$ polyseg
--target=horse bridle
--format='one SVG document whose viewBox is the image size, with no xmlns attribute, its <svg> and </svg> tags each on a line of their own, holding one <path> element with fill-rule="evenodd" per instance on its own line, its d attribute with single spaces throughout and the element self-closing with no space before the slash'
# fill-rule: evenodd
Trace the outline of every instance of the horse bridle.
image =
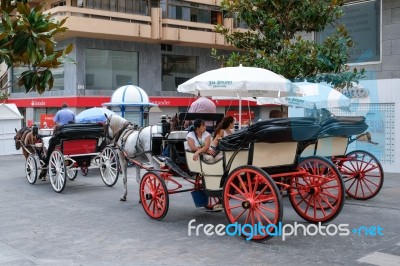
<svg viewBox="0 0 400 266">
<path fill-rule="evenodd" d="M 122 127 L 111 137 L 108 133 L 109 132 L 110 122 L 112 115 L 108 118 L 107 117 L 107 121 L 104 125 L 104 133 L 106 138 L 112 143 L 117 143 L 123 132 L 130 126 L 134 126 L 134 124 L 128 121 L 124 123 Z"/>
</svg>

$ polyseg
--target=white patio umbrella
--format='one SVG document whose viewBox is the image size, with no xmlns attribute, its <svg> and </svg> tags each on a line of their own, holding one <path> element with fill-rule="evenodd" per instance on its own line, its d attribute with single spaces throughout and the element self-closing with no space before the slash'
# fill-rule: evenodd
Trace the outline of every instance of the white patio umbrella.
<svg viewBox="0 0 400 266">
<path fill-rule="evenodd" d="M 237 67 L 227 67 L 209 71 L 195 77 L 178 86 L 177 91 L 184 93 L 189 93 L 204 96 L 225 96 L 236 97 L 239 101 L 239 125 L 241 125 L 241 99 L 244 97 L 262 97 L 275 98 L 293 95 L 297 92 L 297 87 L 292 84 L 289 80 L 271 71 L 265 69 L 252 67 L 245 67 L 239 66 Z"/>
<path fill-rule="evenodd" d="M 292 83 L 299 88 L 299 93 L 304 96 L 293 96 L 283 97 L 279 98 L 279 102 L 285 105 L 301 107 L 311 109 L 334 108 L 348 108 L 350 105 L 350 99 L 341 93 L 334 89 L 328 85 L 318 83 L 302 82 Z M 270 99 L 262 97 L 257 97 L 257 104 L 264 104 L 269 103 Z"/>
</svg>

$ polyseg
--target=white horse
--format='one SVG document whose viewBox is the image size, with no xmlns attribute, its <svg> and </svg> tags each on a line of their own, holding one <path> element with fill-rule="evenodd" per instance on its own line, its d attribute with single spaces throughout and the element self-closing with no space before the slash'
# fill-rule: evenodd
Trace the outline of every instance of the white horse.
<svg viewBox="0 0 400 266">
<path fill-rule="evenodd" d="M 123 175 L 124 193 L 119 200 L 126 201 L 127 195 L 127 171 L 128 161 L 126 160 L 134 161 L 141 164 L 148 164 L 148 166 L 152 166 L 156 169 L 158 169 L 159 165 L 153 161 L 151 152 L 152 140 L 152 133 L 155 133 L 157 127 L 150 126 L 139 129 L 130 122 L 119 116 L 114 114 L 106 118 L 105 130 L 107 135 L 118 148 L 119 159 Z M 140 180 L 140 168 L 137 163 L 132 163 L 135 170 L 136 180 L 139 184 Z"/>
</svg>

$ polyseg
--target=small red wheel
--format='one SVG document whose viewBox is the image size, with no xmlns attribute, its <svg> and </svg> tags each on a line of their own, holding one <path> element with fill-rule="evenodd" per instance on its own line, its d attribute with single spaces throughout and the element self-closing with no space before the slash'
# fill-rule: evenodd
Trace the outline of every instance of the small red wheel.
<svg viewBox="0 0 400 266">
<path fill-rule="evenodd" d="M 140 198 L 142 206 L 145 212 L 153 219 L 160 220 L 164 218 L 168 211 L 169 205 L 169 196 L 167 188 L 165 182 L 157 173 L 153 172 L 147 172 L 142 178 L 140 184 Z"/>
<path fill-rule="evenodd" d="M 219 197 L 208 197 L 208 201 L 206 207 L 205 205 L 205 209 L 210 210 L 214 210 L 215 212 L 214 207 L 217 205 L 222 204 L 222 199 Z M 222 209 L 218 209 L 215 211 L 219 212 L 223 210 Z"/>
<path fill-rule="evenodd" d="M 343 177 L 346 188 L 346 193 L 351 197 L 360 200 L 367 200 L 376 196 L 382 188 L 384 180 L 384 173 L 381 165 L 377 158 L 369 152 L 359 150 L 348 153 L 339 165 L 339 169 Z"/>
<path fill-rule="evenodd" d="M 328 222 L 332 220 L 339 214 L 343 207 L 345 198 L 344 197 L 344 186 L 343 181 L 339 172 L 332 162 L 324 158 L 316 156 L 310 156 L 297 165 L 299 170 L 306 170 L 307 174 L 292 177 L 290 181 L 289 199 L 297 214 L 307 221 L 313 223 L 324 222 Z"/>
<path fill-rule="evenodd" d="M 223 190 L 223 203 L 226 215 L 230 223 L 237 223 L 242 226 L 242 233 L 241 235 L 247 239 L 252 234 L 251 240 L 260 240 L 267 239 L 273 236 L 278 224 L 282 219 L 283 214 L 281 197 L 278 188 L 270 176 L 266 172 L 259 168 L 254 166 L 241 166 L 232 171 L 225 183 Z M 251 225 L 253 232 L 249 232 L 248 225 Z M 254 230 L 256 225 L 258 230 Z M 246 227 L 243 227 L 246 223 Z"/>
<path fill-rule="evenodd" d="M 87 176 L 89 169 L 86 167 L 81 167 L 81 173 L 83 176 Z"/>
</svg>

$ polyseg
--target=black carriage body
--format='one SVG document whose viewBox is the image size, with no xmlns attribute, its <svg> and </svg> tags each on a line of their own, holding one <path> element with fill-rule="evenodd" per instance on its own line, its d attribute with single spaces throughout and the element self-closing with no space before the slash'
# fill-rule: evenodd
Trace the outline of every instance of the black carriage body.
<svg viewBox="0 0 400 266">
<path fill-rule="evenodd" d="M 223 138 L 219 144 L 219 149 L 224 152 L 229 151 L 235 151 L 237 153 L 245 149 L 249 149 L 247 164 L 252 166 L 256 162 L 263 160 L 266 162 L 272 158 L 270 157 L 257 158 L 260 153 L 255 149 L 274 149 L 273 156 L 279 156 L 279 154 L 285 153 L 285 146 L 295 150 L 291 156 L 293 160 L 286 160 L 285 164 L 273 165 L 267 163 L 264 167 L 258 162 L 259 166 L 271 174 L 292 171 L 296 168 L 300 154 L 310 140 L 320 131 L 321 127 L 314 118 L 307 118 L 300 117 L 296 118 L 277 118 L 258 122 L 231 135 Z M 236 156 L 232 156 L 229 161 L 225 161 L 224 167 L 228 173 L 231 169 L 231 164 Z"/>
<path fill-rule="evenodd" d="M 54 136 L 50 139 L 49 144 L 49 148 L 46 156 L 50 156 L 52 151 L 56 149 L 60 150 L 63 154 L 68 156 L 73 157 L 76 162 L 77 166 L 82 167 L 86 167 L 90 165 L 90 161 L 94 156 L 93 154 L 101 151 L 104 147 L 105 141 L 99 142 L 99 141 L 104 135 L 104 130 L 102 124 L 68 124 L 60 127 Z"/>
<path fill-rule="evenodd" d="M 345 156 L 348 145 L 356 139 L 351 137 L 362 133 L 369 127 L 365 122 L 365 117 L 361 116 L 352 117 L 344 116 L 342 117 L 332 117 L 325 120 L 320 123 L 321 128 L 304 147 L 307 151 L 301 156 L 306 156 L 315 155 L 324 157 L 341 156 Z"/>
</svg>

